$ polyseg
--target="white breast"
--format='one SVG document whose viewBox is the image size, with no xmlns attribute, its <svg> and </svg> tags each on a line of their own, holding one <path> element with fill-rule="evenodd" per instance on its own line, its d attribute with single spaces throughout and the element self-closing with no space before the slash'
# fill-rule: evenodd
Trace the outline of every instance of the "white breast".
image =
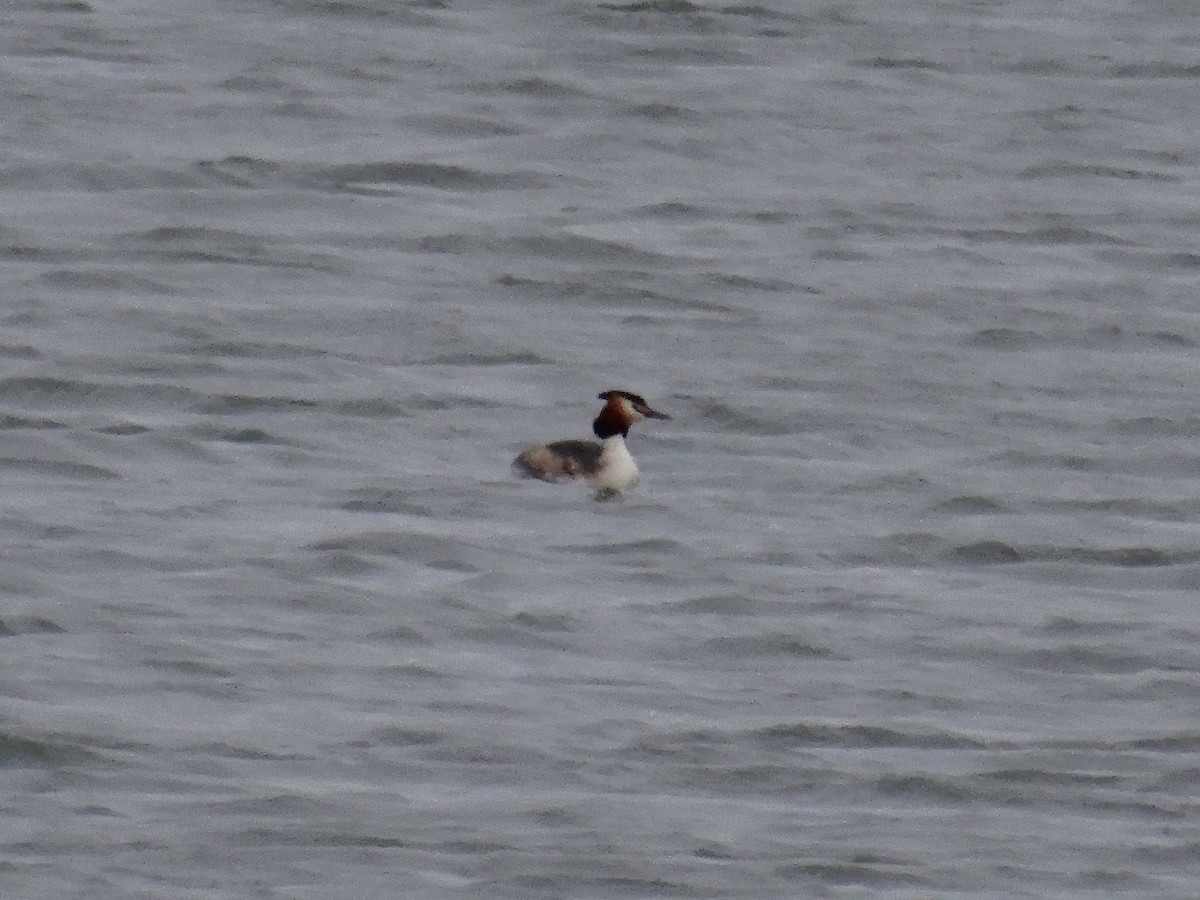
<svg viewBox="0 0 1200 900">
<path fill-rule="evenodd" d="M 592 481 L 598 489 L 620 491 L 636 482 L 638 478 L 638 468 L 621 435 L 617 435 L 604 440 L 597 471 Z"/>
</svg>

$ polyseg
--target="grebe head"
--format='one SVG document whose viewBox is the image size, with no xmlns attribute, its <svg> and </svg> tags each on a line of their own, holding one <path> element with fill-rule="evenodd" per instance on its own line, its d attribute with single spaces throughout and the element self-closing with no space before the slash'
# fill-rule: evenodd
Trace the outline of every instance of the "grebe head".
<svg viewBox="0 0 1200 900">
<path fill-rule="evenodd" d="M 666 420 L 672 417 L 650 407 L 644 398 L 637 394 L 622 390 L 610 390 L 599 393 L 598 398 L 606 401 L 605 405 L 598 417 L 593 422 L 594 433 L 603 440 L 618 434 L 626 436 L 631 425 L 645 418 L 661 419 Z"/>
</svg>

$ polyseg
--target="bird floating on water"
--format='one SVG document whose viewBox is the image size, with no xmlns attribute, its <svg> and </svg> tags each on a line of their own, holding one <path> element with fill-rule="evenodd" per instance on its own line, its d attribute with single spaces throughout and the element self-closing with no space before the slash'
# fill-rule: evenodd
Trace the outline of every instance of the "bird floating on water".
<svg viewBox="0 0 1200 900">
<path fill-rule="evenodd" d="M 639 470 L 625 443 L 630 426 L 645 418 L 667 420 L 671 417 L 650 407 L 642 396 L 625 390 L 608 390 L 597 396 L 606 403 L 593 422 L 593 431 L 599 441 L 575 440 L 560 440 L 528 448 L 516 457 L 513 465 L 524 475 L 551 482 L 582 477 L 596 489 L 599 497 L 612 497 L 638 480 Z"/>
</svg>

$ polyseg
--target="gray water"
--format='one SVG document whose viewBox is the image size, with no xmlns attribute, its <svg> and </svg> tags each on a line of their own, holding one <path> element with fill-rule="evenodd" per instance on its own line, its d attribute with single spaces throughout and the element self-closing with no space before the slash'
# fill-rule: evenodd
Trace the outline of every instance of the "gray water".
<svg viewBox="0 0 1200 900">
<path fill-rule="evenodd" d="M 521 2 L 20 0 L 0 13 L 0 462 L 4 486 L 0 527 L 0 892 L 6 898 L 1013 898 L 1195 898 L 1200 892 L 1200 373 L 1198 367 L 1200 21 L 1191 2 Z M 587 435 L 601 389 L 633 389 L 674 417 L 631 432 L 643 480 L 619 502 L 595 503 L 584 486 L 519 481 L 508 464 L 526 441 Z"/>
</svg>

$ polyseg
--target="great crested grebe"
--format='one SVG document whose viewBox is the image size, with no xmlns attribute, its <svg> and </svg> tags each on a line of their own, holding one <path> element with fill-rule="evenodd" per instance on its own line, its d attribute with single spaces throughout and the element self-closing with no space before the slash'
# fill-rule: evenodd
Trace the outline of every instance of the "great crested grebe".
<svg viewBox="0 0 1200 900">
<path fill-rule="evenodd" d="M 638 477 L 638 468 L 624 441 L 631 426 L 644 418 L 668 420 L 670 416 L 651 408 L 642 396 L 623 390 L 609 390 L 598 394 L 599 398 L 607 402 L 593 422 L 593 430 L 599 441 L 561 440 L 529 448 L 516 457 L 513 464 L 522 474 L 551 482 L 581 477 L 597 489 L 599 496 L 610 496 L 635 483 Z"/>
</svg>

